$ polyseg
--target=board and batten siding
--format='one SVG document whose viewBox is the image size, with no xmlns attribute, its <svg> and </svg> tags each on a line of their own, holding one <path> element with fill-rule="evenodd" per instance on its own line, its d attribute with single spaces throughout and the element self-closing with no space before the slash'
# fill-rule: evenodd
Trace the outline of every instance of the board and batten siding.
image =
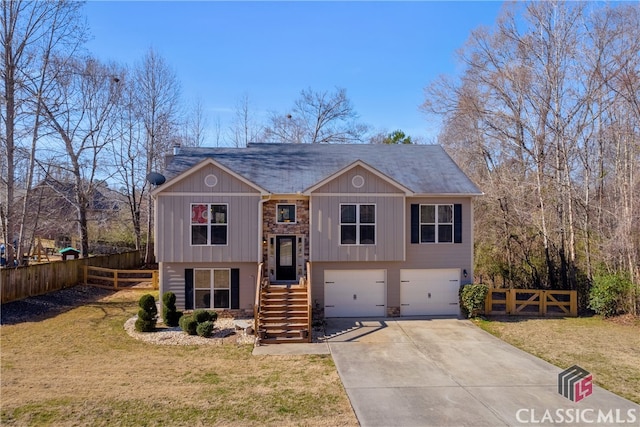
<svg viewBox="0 0 640 427">
<path fill-rule="evenodd" d="M 406 265 L 402 268 L 459 268 L 461 272 L 467 269 L 467 278 L 461 277 L 461 284 L 473 282 L 473 203 L 471 197 L 465 198 L 436 198 L 424 197 L 422 198 L 407 198 L 406 203 L 406 219 L 407 227 L 405 231 L 406 247 Z M 444 204 L 461 205 L 461 229 L 461 243 L 411 243 L 411 208 L 413 204 L 420 205 L 437 205 Z"/>
<path fill-rule="evenodd" d="M 399 261 L 404 259 L 404 221 L 405 213 L 404 194 L 400 189 L 368 170 L 360 166 L 356 166 L 320 187 L 311 192 L 310 211 L 310 258 L 312 262 L 342 261 L 361 262 Z M 376 208 L 376 243 L 372 245 L 341 245 L 340 240 L 340 204 L 374 204 Z M 354 183 L 363 184 L 357 187 Z"/>
<path fill-rule="evenodd" d="M 257 189 L 212 164 L 207 164 L 167 187 L 156 194 L 156 258 L 158 262 L 257 262 L 260 245 L 258 233 L 258 215 L 261 196 Z M 215 203 L 228 205 L 227 245 L 191 245 L 191 205 L 195 203 Z"/>
<path fill-rule="evenodd" d="M 394 262 L 390 260 L 377 262 L 366 262 L 350 260 L 332 260 L 328 262 L 314 258 L 311 266 L 312 276 L 313 297 L 320 305 L 324 307 L 324 270 L 353 270 L 382 269 L 386 270 L 386 300 L 387 312 L 391 313 L 396 309 L 398 314 L 400 309 L 400 270 L 405 269 L 434 269 L 455 268 L 460 270 L 460 284 L 473 282 L 473 207 L 472 198 L 468 197 L 435 198 L 421 197 L 419 198 L 400 198 L 405 216 L 404 227 L 392 240 L 401 241 L 405 246 L 405 260 L 400 259 Z M 462 236 L 461 243 L 411 243 L 411 204 L 461 204 Z M 463 276 L 463 270 L 467 270 L 467 278 Z M 316 215 L 316 209 L 312 207 L 312 212 Z M 317 200 L 311 200 L 313 205 Z M 400 238 L 403 234 L 404 239 Z"/>
</svg>

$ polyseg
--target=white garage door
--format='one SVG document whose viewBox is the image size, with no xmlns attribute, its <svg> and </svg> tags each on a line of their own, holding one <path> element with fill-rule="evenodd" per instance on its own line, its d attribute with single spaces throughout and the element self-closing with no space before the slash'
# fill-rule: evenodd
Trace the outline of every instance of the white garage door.
<svg viewBox="0 0 640 427">
<path fill-rule="evenodd" d="M 385 270 L 325 270 L 324 277 L 325 317 L 382 317 L 386 315 L 385 298 L 386 293 Z"/>
<path fill-rule="evenodd" d="M 459 269 L 402 269 L 400 273 L 401 284 L 400 288 L 401 298 L 401 316 L 425 315 L 459 315 L 459 281 L 460 273 Z"/>
</svg>

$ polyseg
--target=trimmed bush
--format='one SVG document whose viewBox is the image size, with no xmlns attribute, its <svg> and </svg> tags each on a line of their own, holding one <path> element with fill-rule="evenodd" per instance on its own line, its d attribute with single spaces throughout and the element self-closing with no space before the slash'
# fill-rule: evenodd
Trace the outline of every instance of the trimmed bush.
<svg viewBox="0 0 640 427">
<path fill-rule="evenodd" d="M 177 311 L 175 303 L 177 298 L 173 292 L 166 292 L 163 296 L 163 304 L 162 315 L 165 325 L 172 327 L 179 326 L 179 319 L 182 317 L 183 313 L 179 311 Z"/>
<path fill-rule="evenodd" d="M 185 332 L 190 335 L 196 335 L 197 331 L 198 323 L 192 315 L 188 316 L 182 316 L 179 320 L 180 328 Z"/>
<path fill-rule="evenodd" d="M 608 317 L 624 314 L 630 312 L 631 300 L 632 282 L 625 277 L 613 274 L 594 276 L 593 283 L 589 295 L 589 308 L 593 309 L 596 313 Z"/>
<path fill-rule="evenodd" d="M 210 321 L 215 323 L 218 317 L 218 313 L 215 311 L 209 311 L 208 314 L 209 312 Z"/>
<path fill-rule="evenodd" d="M 484 311 L 485 300 L 488 292 L 488 286 L 481 284 L 473 284 L 469 285 L 466 285 L 461 288 L 460 293 L 461 307 L 469 318 L 476 317 Z"/>
<path fill-rule="evenodd" d="M 155 300 L 153 296 L 149 294 L 144 294 L 139 300 L 139 305 L 140 309 L 138 313 L 138 318 L 135 323 L 135 329 L 139 332 L 151 332 L 155 330 L 157 318 L 157 309 Z"/>
<path fill-rule="evenodd" d="M 208 310 L 199 309 L 194 311 L 192 315 L 195 320 L 199 323 L 203 323 L 212 320 L 211 318 L 211 314 Z"/>
<path fill-rule="evenodd" d="M 214 322 L 210 321 L 204 321 L 206 322 L 198 323 L 197 325 L 196 332 L 197 330 L 197 335 L 204 337 L 210 337 L 212 334 L 214 327 Z"/>
</svg>

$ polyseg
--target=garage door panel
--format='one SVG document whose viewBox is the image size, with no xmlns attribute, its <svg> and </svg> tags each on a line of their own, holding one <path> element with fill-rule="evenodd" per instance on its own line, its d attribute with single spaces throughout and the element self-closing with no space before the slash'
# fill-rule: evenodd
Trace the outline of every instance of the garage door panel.
<svg viewBox="0 0 640 427">
<path fill-rule="evenodd" d="M 459 315 L 459 269 L 404 269 L 400 271 L 401 281 L 400 289 L 401 293 L 401 315 L 405 316 L 424 315 Z"/>
<path fill-rule="evenodd" d="M 385 316 L 386 312 L 385 299 L 386 291 L 385 270 L 328 270 L 324 272 L 325 280 L 325 317 L 378 317 Z"/>
</svg>

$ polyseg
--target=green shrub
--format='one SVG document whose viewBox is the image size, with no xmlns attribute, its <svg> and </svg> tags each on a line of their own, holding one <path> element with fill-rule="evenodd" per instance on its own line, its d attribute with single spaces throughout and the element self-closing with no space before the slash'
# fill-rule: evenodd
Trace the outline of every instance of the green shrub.
<svg viewBox="0 0 640 427">
<path fill-rule="evenodd" d="M 204 337 L 210 337 L 212 334 L 214 327 L 214 322 L 210 321 L 204 321 L 206 322 L 198 323 L 197 326 L 197 335 Z"/>
<path fill-rule="evenodd" d="M 485 303 L 486 296 L 488 292 L 488 286 L 481 284 L 472 284 L 470 285 L 466 285 L 461 288 L 460 293 L 461 307 L 469 318 L 476 317 L 483 312 Z"/>
<path fill-rule="evenodd" d="M 157 308 L 155 300 L 152 294 L 144 294 L 139 300 L 139 307 L 154 316 L 157 315 Z"/>
<path fill-rule="evenodd" d="M 209 312 L 210 321 L 215 323 L 218 317 L 218 313 L 215 311 L 209 311 L 208 314 Z"/>
<path fill-rule="evenodd" d="M 594 276 L 592 287 L 589 294 L 589 308 L 593 309 L 596 313 L 608 317 L 630 312 L 630 302 L 631 298 L 632 284 L 627 278 L 613 274 Z"/>
<path fill-rule="evenodd" d="M 163 306 L 162 315 L 164 323 L 168 326 L 171 327 L 179 326 L 179 320 L 182 316 L 183 312 L 177 311 L 175 303 L 177 298 L 173 292 L 166 292 L 163 296 Z"/>
<path fill-rule="evenodd" d="M 203 323 L 211 320 L 211 315 L 209 311 L 201 309 L 199 309 L 194 311 L 192 315 L 195 320 L 199 323 Z"/>
<path fill-rule="evenodd" d="M 135 323 L 135 329 L 139 332 L 151 332 L 155 330 L 157 318 L 157 309 L 155 300 L 153 296 L 149 294 L 144 294 L 139 300 L 139 305 L 140 309 L 138 312 L 138 318 Z"/>
<path fill-rule="evenodd" d="M 180 326 L 183 331 L 190 335 L 196 335 L 197 333 L 197 329 L 198 323 L 192 315 L 188 316 L 182 316 L 179 321 Z"/>
</svg>

